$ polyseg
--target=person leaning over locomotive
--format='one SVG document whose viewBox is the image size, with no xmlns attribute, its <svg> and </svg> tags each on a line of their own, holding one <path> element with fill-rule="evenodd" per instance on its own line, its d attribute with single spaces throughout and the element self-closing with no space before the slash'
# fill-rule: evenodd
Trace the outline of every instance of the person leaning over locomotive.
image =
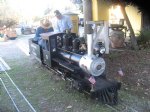
<svg viewBox="0 0 150 112">
<path fill-rule="evenodd" d="M 33 39 L 33 42 L 38 43 L 43 49 L 48 50 L 48 48 L 47 41 L 42 38 L 40 34 L 44 33 L 53 32 L 54 30 L 53 31 L 52 23 L 47 19 L 42 19 L 40 22 L 40 26 L 38 27 L 36 31 L 35 36 Z"/>
<path fill-rule="evenodd" d="M 57 19 L 55 27 L 55 30 L 54 28 L 55 32 L 65 32 L 66 30 L 70 30 L 70 32 L 73 26 L 72 22 L 69 16 L 63 15 L 61 14 L 59 10 L 55 10 L 54 12 L 55 16 Z"/>
</svg>

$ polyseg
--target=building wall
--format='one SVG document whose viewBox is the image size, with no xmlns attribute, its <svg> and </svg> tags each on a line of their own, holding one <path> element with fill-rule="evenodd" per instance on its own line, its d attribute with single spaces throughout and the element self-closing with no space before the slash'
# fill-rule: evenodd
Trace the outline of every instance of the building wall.
<svg viewBox="0 0 150 112">
<path fill-rule="evenodd" d="M 135 34 L 139 33 L 139 32 L 141 29 L 141 13 L 139 13 L 137 8 L 132 6 L 128 6 L 127 8 L 126 6 L 126 11 L 132 26 L 134 30 Z"/>
<path fill-rule="evenodd" d="M 92 0 L 92 16 L 94 17 L 92 17 L 94 21 L 97 21 L 98 19 L 98 5 L 97 0 Z"/>
<path fill-rule="evenodd" d="M 109 14 L 110 16 L 109 12 L 109 10 L 111 7 L 106 3 L 102 0 L 92 0 L 92 9 L 93 17 L 93 21 L 105 20 L 109 20 L 110 19 Z M 127 6 L 126 9 L 126 11 L 132 26 L 134 30 L 135 34 L 139 33 L 139 32 L 141 29 L 141 13 L 139 13 L 137 8 L 132 6 Z"/>
<path fill-rule="evenodd" d="M 102 0 L 92 0 L 92 4 L 93 2 L 92 7 L 93 5 L 92 9 L 93 17 L 93 21 L 107 20 L 109 19 L 109 6 Z"/>
</svg>

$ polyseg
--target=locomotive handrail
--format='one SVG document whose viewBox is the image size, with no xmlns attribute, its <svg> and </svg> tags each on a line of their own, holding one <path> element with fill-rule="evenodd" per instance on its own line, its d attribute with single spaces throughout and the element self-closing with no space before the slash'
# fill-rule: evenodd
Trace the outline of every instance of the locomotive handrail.
<svg viewBox="0 0 150 112">
<path fill-rule="evenodd" d="M 82 56 L 82 55 L 69 51 L 64 49 L 58 48 L 56 49 L 67 52 L 73 54 L 77 55 Z"/>
</svg>

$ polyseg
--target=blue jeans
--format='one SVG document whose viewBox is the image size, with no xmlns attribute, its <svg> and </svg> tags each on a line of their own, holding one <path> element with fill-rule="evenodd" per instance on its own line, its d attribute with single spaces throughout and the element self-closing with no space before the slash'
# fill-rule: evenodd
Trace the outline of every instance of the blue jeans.
<svg viewBox="0 0 150 112">
<path fill-rule="evenodd" d="M 42 39 L 41 38 L 38 42 L 38 43 L 43 49 L 48 50 L 50 50 L 48 48 L 48 44 L 46 40 Z"/>
</svg>

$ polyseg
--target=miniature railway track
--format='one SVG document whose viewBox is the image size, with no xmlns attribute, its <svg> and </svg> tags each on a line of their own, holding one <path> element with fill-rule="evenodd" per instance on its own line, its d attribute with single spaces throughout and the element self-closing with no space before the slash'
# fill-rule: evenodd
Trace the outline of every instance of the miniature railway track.
<svg viewBox="0 0 150 112">
<path fill-rule="evenodd" d="M 139 112 L 132 107 L 126 104 L 125 102 L 121 101 L 117 103 L 119 104 L 117 106 L 113 106 L 106 104 L 104 105 L 106 106 L 111 109 L 112 109 L 112 112 Z"/>
<path fill-rule="evenodd" d="M 0 65 L 1 70 L 2 68 L 3 73 L 0 74 L 0 80 L 7 93 L 11 100 L 13 104 L 16 109 L 17 112 L 25 111 L 26 112 L 36 112 L 36 111 L 30 103 L 26 98 L 21 91 L 13 81 L 8 74 L 2 65 Z"/>
<path fill-rule="evenodd" d="M 2 79 L 0 77 L 0 80 L 3 86 L 11 100 L 17 112 L 20 112 L 15 102 L 11 96 L 10 93 L 6 87 Z"/>
</svg>

